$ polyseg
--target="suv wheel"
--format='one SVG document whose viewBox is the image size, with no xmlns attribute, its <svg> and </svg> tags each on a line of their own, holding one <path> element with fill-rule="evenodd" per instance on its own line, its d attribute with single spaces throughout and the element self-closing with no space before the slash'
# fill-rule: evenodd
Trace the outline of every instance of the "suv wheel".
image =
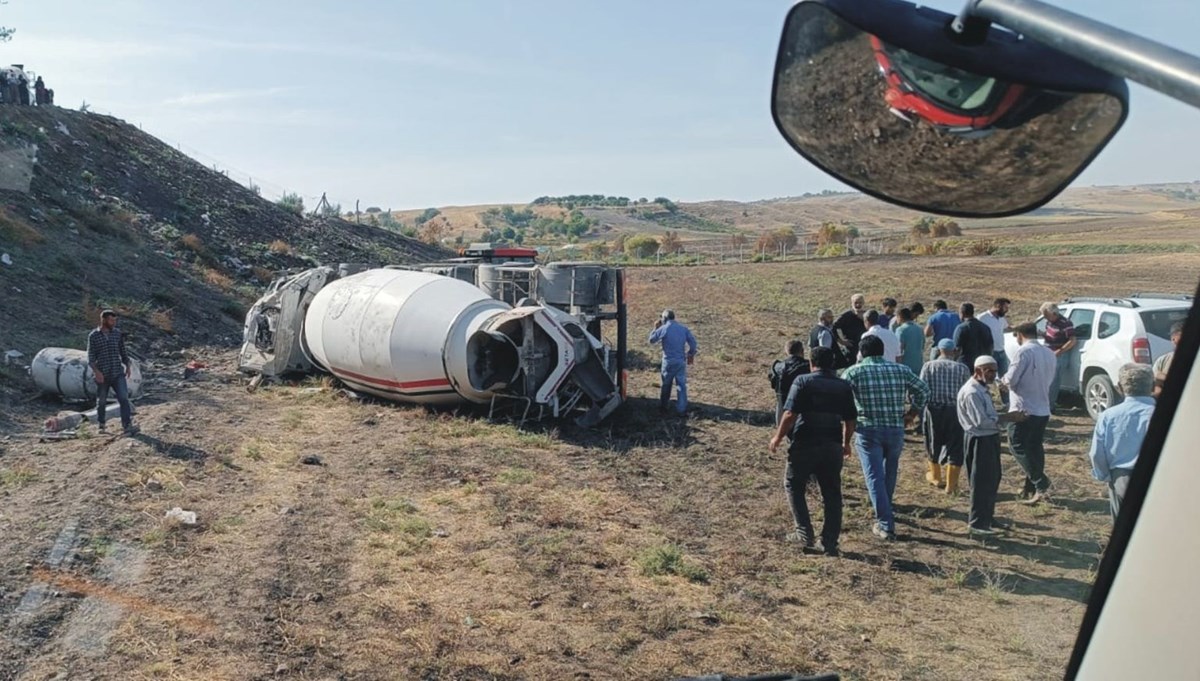
<svg viewBox="0 0 1200 681">
<path fill-rule="evenodd" d="M 1111 381 L 1105 373 L 1097 373 L 1090 377 L 1085 385 L 1084 400 L 1087 411 L 1094 421 L 1105 410 L 1117 404 L 1120 400 Z"/>
</svg>

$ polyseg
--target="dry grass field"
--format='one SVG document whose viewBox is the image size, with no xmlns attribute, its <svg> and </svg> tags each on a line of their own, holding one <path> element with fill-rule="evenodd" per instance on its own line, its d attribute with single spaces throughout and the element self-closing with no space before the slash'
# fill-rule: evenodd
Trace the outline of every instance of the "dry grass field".
<svg viewBox="0 0 1200 681">
<path fill-rule="evenodd" d="M 159 361 L 147 371 L 149 394 L 137 407 L 143 433 L 134 439 L 89 436 L 70 442 L 37 443 L 35 424 L 56 405 L 32 401 L 0 442 L 0 679 L 666 679 L 711 673 L 840 672 L 843 679 L 1053 679 L 1062 674 L 1110 526 L 1103 486 L 1091 480 L 1085 455 L 1091 424 L 1080 409 L 1051 420 L 1047 468 L 1057 487 L 1054 504 L 1029 507 L 1014 501 L 1019 479 L 1007 450 L 998 514 L 1012 528 L 996 541 L 978 542 L 965 536 L 966 497 L 950 498 L 924 483 L 921 444 L 913 437 L 906 446 L 896 496 L 900 541 L 882 544 L 869 534 L 870 507 L 856 460 L 843 474 L 847 508 L 841 558 L 807 556 L 783 539 L 791 524 L 782 488 L 783 456 L 766 452 L 774 414 L 766 368 L 790 337 L 807 332 L 819 307 L 844 308 L 852 292 L 907 301 L 1014 299 L 1013 318 L 1033 316 L 1037 303 L 1069 294 L 1114 295 L 1138 289 L 1193 291 L 1200 253 L 1013 258 L 882 257 L 754 265 L 638 269 L 630 272 L 633 361 L 629 405 L 595 431 L 552 423 L 526 427 L 413 407 L 347 399 L 326 379 L 246 393 L 234 370 L 234 352 L 195 351 L 211 365 L 194 380 L 181 379 L 183 358 Z M 696 412 L 686 420 L 657 418 L 655 358 L 643 342 L 657 312 L 668 305 L 693 329 L 702 348 L 689 380 Z M 163 518 L 175 506 L 198 514 L 196 526 Z"/>
</svg>

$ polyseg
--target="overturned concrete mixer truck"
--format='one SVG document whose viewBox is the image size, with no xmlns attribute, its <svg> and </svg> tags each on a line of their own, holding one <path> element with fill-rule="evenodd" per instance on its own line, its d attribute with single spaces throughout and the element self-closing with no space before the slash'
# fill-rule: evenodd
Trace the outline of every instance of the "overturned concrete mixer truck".
<svg viewBox="0 0 1200 681">
<path fill-rule="evenodd" d="M 278 278 L 247 313 L 239 370 L 267 377 L 319 372 L 332 374 L 352 389 L 396 401 L 442 405 L 473 403 L 517 414 L 520 419 L 576 415 L 579 426 L 597 425 L 623 402 L 625 391 L 626 320 L 624 270 L 593 262 L 537 263 L 535 250 L 474 244 L 449 261 L 371 269 L 347 264 L 314 268 Z M 615 344 L 603 340 L 605 331 L 615 335 Z"/>
</svg>

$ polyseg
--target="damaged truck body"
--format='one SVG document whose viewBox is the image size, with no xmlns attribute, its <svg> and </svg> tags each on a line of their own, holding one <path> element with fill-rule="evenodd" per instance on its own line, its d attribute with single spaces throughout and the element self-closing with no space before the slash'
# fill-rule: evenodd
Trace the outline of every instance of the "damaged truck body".
<svg viewBox="0 0 1200 681">
<path fill-rule="evenodd" d="M 352 389 L 396 401 L 441 405 L 470 404 L 489 405 L 489 413 L 502 409 L 515 411 L 521 419 L 577 414 L 576 422 L 586 427 L 600 422 L 619 406 L 624 398 L 626 323 L 623 270 L 586 262 L 535 263 L 536 251 L 475 245 L 453 260 L 427 264 L 366 269 L 350 265 L 314 268 L 278 279 L 247 314 L 238 368 L 244 372 L 268 377 L 319 372 L 332 374 Z M 615 335 L 615 345 L 602 340 L 607 325 Z"/>
</svg>

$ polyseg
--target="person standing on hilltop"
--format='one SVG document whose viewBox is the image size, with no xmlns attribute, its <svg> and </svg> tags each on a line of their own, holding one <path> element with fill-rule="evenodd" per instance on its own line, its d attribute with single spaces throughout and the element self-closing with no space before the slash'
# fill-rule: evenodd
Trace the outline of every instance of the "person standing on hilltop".
<svg viewBox="0 0 1200 681">
<path fill-rule="evenodd" d="M 673 310 L 667 308 L 662 313 L 648 339 L 651 345 L 661 344 L 663 356 L 661 366 L 661 387 L 659 411 L 663 414 L 667 413 L 673 384 L 677 385 L 677 401 L 676 412 L 678 416 L 685 416 L 687 407 L 687 366 L 693 362 L 698 346 L 696 339 L 688 327 L 677 321 Z"/>
<path fill-rule="evenodd" d="M 97 422 L 100 432 L 106 432 L 107 401 L 109 391 L 112 390 L 119 404 L 121 421 L 124 434 L 135 435 L 140 429 L 132 423 L 132 407 L 128 397 L 127 379 L 131 371 L 131 363 L 126 349 L 124 333 L 116 327 L 117 315 L 112 309 L 105 309 L 101 314 L 100 326 L 91 331 L 87 340 L 88 362 L 92 369 L 97 386 Z"/>
</svg>

